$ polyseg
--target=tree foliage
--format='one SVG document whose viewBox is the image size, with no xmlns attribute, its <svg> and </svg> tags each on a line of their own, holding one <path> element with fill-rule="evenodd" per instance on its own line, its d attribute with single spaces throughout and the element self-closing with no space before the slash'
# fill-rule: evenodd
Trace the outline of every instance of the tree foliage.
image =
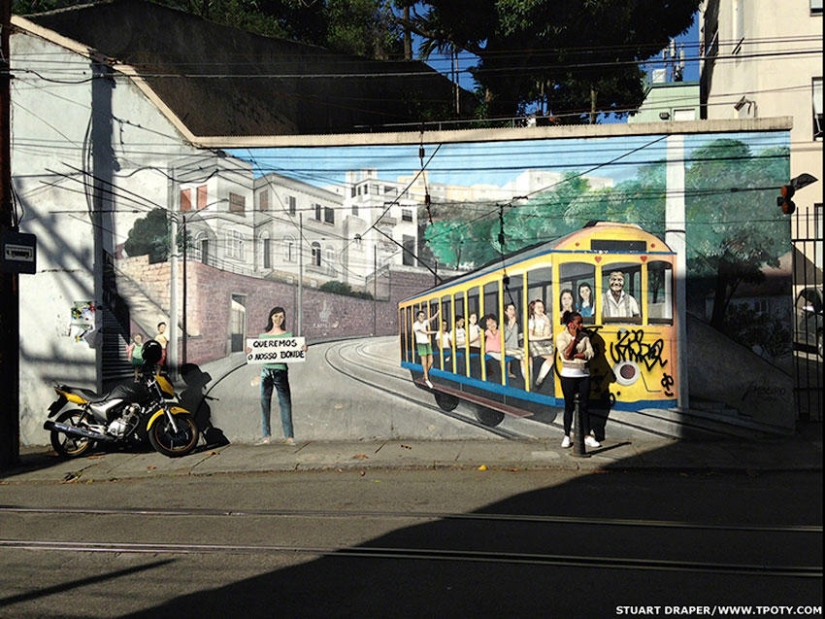
<svg viewBox="0 0 825 619">
<path fill-rule="evenodd" d="M 429 0 L 421 2 L 410 0 L 156 0 L 160 3 L 225 25 L 264 35 L 317 45 L 339 52 L 377 59 L 403 58 L 403 36 L 414 33 L 421 37 L 421 52 L 425 59 L 433 52 L 450 53 L 465 50 L 480 59 L 472 74 L 480 86 L 480 113 L 488 118 L 513 117 L 535 107 L 562 123 L 595 122 L 597 109 L 623 116 L 640 105 L 644 95 L 639 63 L 665 48 L 673 37 L 685 32 L 691 25 L 701 0 L 670 2 L 663 0 Z M 78 0 L 13 0 L 14 13 L 26 14 L 83 4 Z"/>
<path fill-rule="evenodd" d="M 369 58 L 384 59 L 394 56 L 400 58 L 402 51 L 401 33 L 392 12 L 393 2 L 388 0 L 156 0 L 161 4 L 231 27 L 262 35 L 322 46 L 335 51 Z M 86 0 L 13 0 L 13 11 L 18 14 L 35 13 L 85 4 Z"/>
<path fill-rule="evenodd" d="M 489 115 L 510 116 L 524 111 L 527 106 L 538 104 L 561 123 L 593 122 L 593 110 L 612 110 L 621 115 L 638 107 L 643 98 L 642 75 L 638 64 L 665 48 L 671 38 L 687 31 L 700 4 L 699 0 L 685 0 L 677 3 L 658 0 L 430 0 L 411 4 L 421 8 L 406 25 L 429 41 L 427 49 L 441 49 L 452 46 L 475 54 L 480 60 L 472 74 L 487 93 Z"/>
</svg>

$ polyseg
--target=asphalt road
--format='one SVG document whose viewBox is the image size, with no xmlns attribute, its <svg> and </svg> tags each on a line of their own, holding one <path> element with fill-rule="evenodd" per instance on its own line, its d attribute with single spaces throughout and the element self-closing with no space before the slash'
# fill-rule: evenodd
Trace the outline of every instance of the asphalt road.
<svg viewBox="0 0 825 619">
<path fill-rule="evenodd" d="M 324 617 L 616 617 L 658 606 L 660 615 L 717 616 L 730 605 L 752 606 L 751 612 L 726 616 L 757 616 L 756 606 L 788 606 L 795 610 L 782 616 L 822 616 L 822 474 L 805 472 L 756 475 L 663 473 L 652 471 L 582 473 L 573 471 L 350 470 L 163 478 L 91 483 L 4 483 L 0 488 L 0 564 L 2 571 L 0 617 Z"/>
</svg>

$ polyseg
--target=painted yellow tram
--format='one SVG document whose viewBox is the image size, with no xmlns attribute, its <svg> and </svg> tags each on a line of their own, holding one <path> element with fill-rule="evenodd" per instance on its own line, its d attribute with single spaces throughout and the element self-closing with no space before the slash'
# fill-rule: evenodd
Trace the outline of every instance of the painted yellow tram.
<svg viewBox="0 0 825 619">
<path fill-rule="evenodd" d="M 661 239 L 632 224 L 595 222 L 558 240 L 524 249 L 399 303 L 399 328 L 401 363 L 420 387 L 430 389 L 442 410 L 453 410 L 462 400 L 474 406 L 478 420 L 491 427 L 501 422 L 505 415 L 528 416 L 564 406 L 555 351 L 541 346 L 536 325 L 549 318 L 553 342 L 560 329 L 563 310 L 572 307 L 582 314 L 597 356 L 590 363 L 592 382 L 590 413 L 605 418 L 610 409 L 629 411 L 677 406 L 678 390 L 678 344 L 674 293 L 676 255 Z M 432 387 L 424 385 L 422 360 L 418 355 L 413 328 L 419 310 L 432 319 L 433 365 L 428 374 Z M 505 327 L 505 314 L 509 304 L 515 307 L 517 335 Z M 497 343 L 484 335 L 488 317 L 498 324 Z M 545 360 L 554 366 L 544 380 L 541 373 Z"/>
</svg>

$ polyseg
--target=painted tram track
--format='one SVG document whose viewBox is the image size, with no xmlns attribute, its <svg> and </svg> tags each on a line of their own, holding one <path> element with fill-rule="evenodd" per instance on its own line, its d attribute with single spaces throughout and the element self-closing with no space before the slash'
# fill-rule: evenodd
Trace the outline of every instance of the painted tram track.
<svg viewBox="0 0 825 619">
<path fill-rule="evenodd" d="M 433 403 L 431 394 L 414 386 L 408 372 L 391 366 L 385 361 L 376 361 L 385 358 L 375 354 L 370 354 L 369 349 L 373 347 L 380 347 L 382 343 L 358 341 L 344 341 L 331 344 L 325 351 L 324 356 L 328 367 L 345 376 L 370 388 L 407 402 L 413 402 L 424 410 L 436 413 L 486 431 L 492 435 L 510 439 L 532 438 L 531 436 L 505 428 L 489 426 L 481 423 L 470 413 L 457 409 L 453 411 L 445 411 Z"/>
</svg>

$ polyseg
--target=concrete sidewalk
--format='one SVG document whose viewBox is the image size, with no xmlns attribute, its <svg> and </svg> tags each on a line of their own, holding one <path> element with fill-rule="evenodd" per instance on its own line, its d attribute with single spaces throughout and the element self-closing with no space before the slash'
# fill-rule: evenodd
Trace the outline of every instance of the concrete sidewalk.
<svg viewBox="0 0 825 619">
<path fill-rule="evenodd" d="M 739 440 L 683 441 L 669 439 L 605 441 L 600 448 L 587 450 L 588 457 L 574 457 L 572 449 L 562 449 L 557 440 L 504 440 L 331 442 L 313 441 L 291 445 L 275 442 L 269 445 L 233 444 L 222 446 L 205 446 L 187 457 L 170 459 L 154 452 L 100 452 L 73 460 L 64 460 L 45 447 L 21 449 L 20 465 L 0 473 L 0 480 L 11 483 L 26 482 L 102 481 L 165 476 L 196 476 L 283 471 L 396 469 L 480 468 L 505 470 L 550 469 L 589 472 L 600 470 L 718 471 L 754 473 L 778 471 L 821 471 L 823 458 L 821 424 L 812 424 L 793 437 L 760 442 Z"/>
</svg>

